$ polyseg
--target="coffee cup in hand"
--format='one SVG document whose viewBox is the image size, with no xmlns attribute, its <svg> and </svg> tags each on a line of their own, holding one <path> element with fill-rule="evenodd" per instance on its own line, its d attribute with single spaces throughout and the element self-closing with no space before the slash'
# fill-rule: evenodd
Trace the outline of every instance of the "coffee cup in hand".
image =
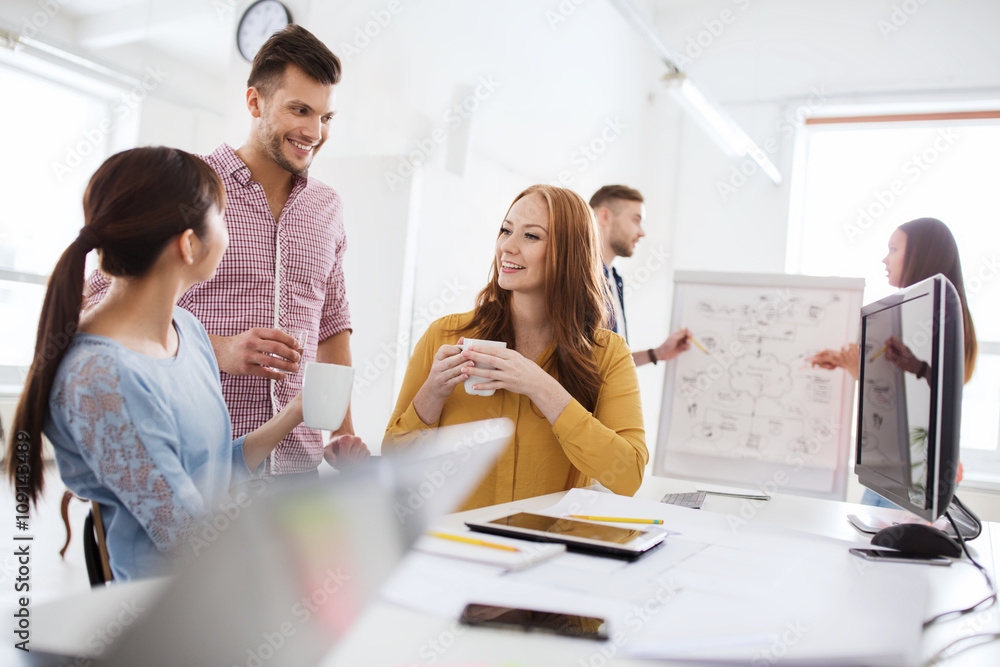
<svg viewBox="0 0 1000 667">
<path fill-rule="evenodd" d="M 305 363 L 305 372 L 303 384 L 303 419 L 306 426 L 313 429 L 335 431 L 340 428 L 350 403 L 353 387 L 354 371 L 352 367 L 316 362 Z"/>
<path fill-rule="evenodd" d="M 478 396 L 490 396 L 495 393 L 495 389 L 481 390 L 472 389 L 474 385 L 490 382 L 489 379 L 474 375 L 471 375 L 464 383 L 466 393 Z M 507 348 L 506 342 L 465 338 L 462 344 L 456 345 L 463 351 L 472 346 L 480 347 L 493 346 Z M 494 370 L 493 366 L 481 362 L 477 362 L 474 368 L 480 368 Z"/>
</svg>

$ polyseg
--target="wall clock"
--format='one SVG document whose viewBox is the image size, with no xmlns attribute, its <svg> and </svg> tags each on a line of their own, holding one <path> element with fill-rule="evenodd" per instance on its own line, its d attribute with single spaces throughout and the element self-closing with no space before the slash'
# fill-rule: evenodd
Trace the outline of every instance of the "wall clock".
<svg viewBox="0 0 1000 667">
<path fill-rule="evenodd" d="M 292 21 L 290 12 L 284 4 L 277 0 L 258 0 L 246 9 L 239 22 L 236 35 L 237 46 L 240 53 L 248 62 L 252 62 L 259 49 L 273 33 L 284 28 Z"/>
</svg>

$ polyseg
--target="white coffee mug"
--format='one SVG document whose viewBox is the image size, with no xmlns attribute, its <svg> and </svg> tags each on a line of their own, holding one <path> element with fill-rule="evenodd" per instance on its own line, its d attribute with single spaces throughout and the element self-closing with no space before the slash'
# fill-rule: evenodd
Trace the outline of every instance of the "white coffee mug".
<svg viewBox="0 0 1000 667">
<path fill-rule="evenodd" d="M 319 362 L 307 362 L 305 366 L 305 372 L 303 384 L 303 413 L 305 425 L 310 428 L 322 430 L 335 431 L 340 428 L 350 403 L 353 387 L 354 369 L 351 367 Z"/>
<path fill-rule="evenodd" d="M 486 396 L 490 396 L 495 393 L 495 389 L 483 390 L 474 390 L 472 385 L 485 383 L 491 380 L 476 375 L 471 375 L 465 382 L 465 390 L 469 395 Z M 507 347 L 506 342 L 465 338 L 463 344 L 457 345 L 463 351 L 470 346 L 477 346 L 481 347 L 490 346 Z M 476 362 L 475 368 L 494 369 L 493 366 L 480 362 Z"/>
</svg>

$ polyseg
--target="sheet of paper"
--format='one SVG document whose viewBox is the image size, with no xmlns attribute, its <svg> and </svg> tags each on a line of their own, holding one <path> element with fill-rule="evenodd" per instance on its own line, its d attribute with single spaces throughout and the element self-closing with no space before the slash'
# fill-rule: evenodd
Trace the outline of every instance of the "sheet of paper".
<svg viewBox="0 0 1000 667">
<path fill-rule="evenodd" d="M 453 619 L 457 619 L 465 605 L 471 602 L 609 618 L 623 614 L 623 606 L 604 599 L 582 593 L 565 592 L 553 587 L 542 587 L 535 584 L 517 581 L 503 575 L 503 570 L 412 551 L 405 559 L 381 592 L 382 599 L 422 612 Z"/>
<path fill-rule="evenodd" d="M 509 571 L 522 570 L 566 552 L 565 545 L 532 542 L 499 536 L 487 536 L 477 533 L 456 531 L 448 529 L 435 529 L 436 535 L 424 535 L 415 544 L 413 548 L 419 551 L 455 559 L 475 562 L 504 568 Z M 496 545 L 508 547 L 516 551 L 495 548 L 487 545 Z M 455 536 L 457 540 L 447 539 L 439 535 Z M 462 539 L 473 539 L 476 543 L 463 542 Z"/>
</svg>

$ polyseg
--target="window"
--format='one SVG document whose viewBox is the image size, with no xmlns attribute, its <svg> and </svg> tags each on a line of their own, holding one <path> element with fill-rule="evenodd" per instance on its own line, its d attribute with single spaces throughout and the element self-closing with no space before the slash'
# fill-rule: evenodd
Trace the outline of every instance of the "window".
<svg viewBox="0 0 1000 667">
<path fill-rule="evenodd" d="M 6 55 L 0 65 L 0 87 L 12 103 L 0 105 L 0 123 L 5 129 L 5 160 L 0 161 L 0 178 L 4 214 L 0 218 L 0 342 L 0 388 L 5 393 L 18 393 L 33 352 L 37 324 L 47 278 L 64 249 L 74 239 L 82 225 L 82 195 L 91 175 L 118 144 L 134 141 L 135 119 L 122 118 L 122 114 L 113 114 L 116 99 L 121 90 L 22 53 Z"/>
<path fill-rule="evenodd" d="M 962 456 L 968 485 L 1000 486 L 1000 308 L 1000 225 L 998 221 L 997 189 L 1000 182 L 1000 111 L 863 118 L 811 119 L 800 134 L 790 222 L 787 268 L 788 272 L 822 275 L 860 276 L 866 278 L 865 303 L 892 294 L 881 260 L 886 254 L 888 237 L 898 225 L 919 217 L 936 217 L 949 225 L 959 246 L 968 300 L 980 345 L 976 373 L 964 391 L 962 429 Z"/>
</svg>

